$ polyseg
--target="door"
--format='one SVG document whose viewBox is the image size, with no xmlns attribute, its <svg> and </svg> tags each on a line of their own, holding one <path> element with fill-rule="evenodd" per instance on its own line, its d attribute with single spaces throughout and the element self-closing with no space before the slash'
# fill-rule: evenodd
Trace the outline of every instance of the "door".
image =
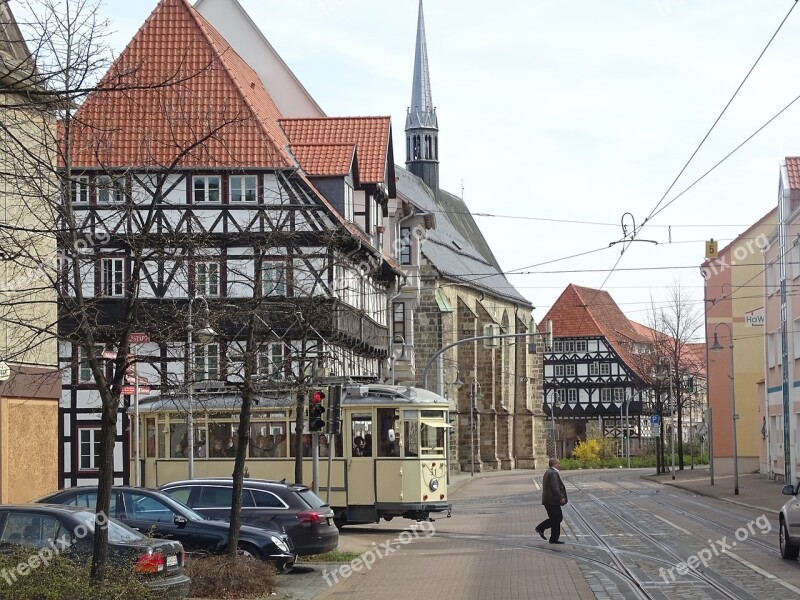
<svg viewBox="0 0 800 600">
<path fill-rule="evenodd" d="M 374 443 L 371 411 L 351 413 L 349 423 L 348 434 L 349 448 L 344 448 L 349 454 L 347 477 L 347 506 L 375 506 L 375 478 Z"/>
</svg>

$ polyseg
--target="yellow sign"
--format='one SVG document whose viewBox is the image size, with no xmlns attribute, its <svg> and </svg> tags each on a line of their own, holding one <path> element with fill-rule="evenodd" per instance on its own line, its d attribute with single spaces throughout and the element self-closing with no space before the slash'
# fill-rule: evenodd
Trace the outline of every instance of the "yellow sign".
<svg viewBox="0 0 800 600">
<path fill-rule="evenodd" d="M 714 259 L 718 258 L 718 242 L 713 239 L 706 242 L 705 253 L 705 259 Z"/>
</svg>

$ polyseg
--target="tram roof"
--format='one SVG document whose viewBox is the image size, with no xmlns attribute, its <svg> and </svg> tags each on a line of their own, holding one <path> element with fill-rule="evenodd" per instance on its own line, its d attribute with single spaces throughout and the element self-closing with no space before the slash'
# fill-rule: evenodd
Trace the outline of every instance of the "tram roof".
<svg viewBox="0 0 800 600">
<path fill-rule="evenodd" d="M 390 404 L 429 404 L 447 407 L 448 401 L 434 392 L 416 387 L 378 384 L 347 385 L 341 402 L 346 405 L 364 405 L 385 403 Z M 192 399 L 192 405 L 194 410 L 227 410 L 236 411 L 240 410 L 242 401 L 241 394 L 235 391 L 218 391 L 216 392 L 194 392 Z M 154 413 L 170 411 L 185 411 L 189 405 L 189 396 L 185 394 L 153 396 L 140 401 L 138 410 L 142 413 Z M 280 394 L 264 395 L 256 395 L 253 410 L 285 408 L 293 405 L 292 394 L 288 391 Z"/>
</svg>

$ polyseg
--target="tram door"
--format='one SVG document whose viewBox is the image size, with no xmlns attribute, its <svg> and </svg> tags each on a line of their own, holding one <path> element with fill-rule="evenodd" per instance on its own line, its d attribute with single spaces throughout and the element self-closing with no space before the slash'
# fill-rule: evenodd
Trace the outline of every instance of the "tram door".
<svg viewBox="0 0 800 600">
<path fill-rule="evenodd" d="M 348 462 L 347 493 L 347 505 L 375 505 L 375 478 L 373 452 L 373 439 L 372 416 L 371 412 L 352 412 L 350 420 L 349 434 L 350 454 L 351 458 Z"/>
</svg>

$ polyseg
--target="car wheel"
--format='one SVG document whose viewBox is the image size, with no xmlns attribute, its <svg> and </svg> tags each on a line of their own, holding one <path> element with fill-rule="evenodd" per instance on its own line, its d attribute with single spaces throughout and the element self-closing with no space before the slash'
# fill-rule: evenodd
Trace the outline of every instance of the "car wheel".
<svg viewBox="0 0 800 600">
<path fill-rule="evenodd" d="M 333 521 L 338 530 L 342 530 L 343 528 L 347 523 L 347 522 L 346 518 L 342 517 L 334 517 Z"/>
<path fill-rule="evenodd" d="M 781 519 L 780 524 L 779 540 L 781 556 L 783 559 L 792 560 L 796 560 L 800 552 L 800 547 L 793 545 L 790 539 L 789 540 L 788 530 L 784 519 Z"/>
<path fill-rule="evenodd" d="M 247 558 L 252 558 L 257 560 L 261 560 L 262 556 L 258 549 L 254 546 L 248 543 L 244 543 L 240 542 L 238 545 L 238 554 Z"/>
</svg>

